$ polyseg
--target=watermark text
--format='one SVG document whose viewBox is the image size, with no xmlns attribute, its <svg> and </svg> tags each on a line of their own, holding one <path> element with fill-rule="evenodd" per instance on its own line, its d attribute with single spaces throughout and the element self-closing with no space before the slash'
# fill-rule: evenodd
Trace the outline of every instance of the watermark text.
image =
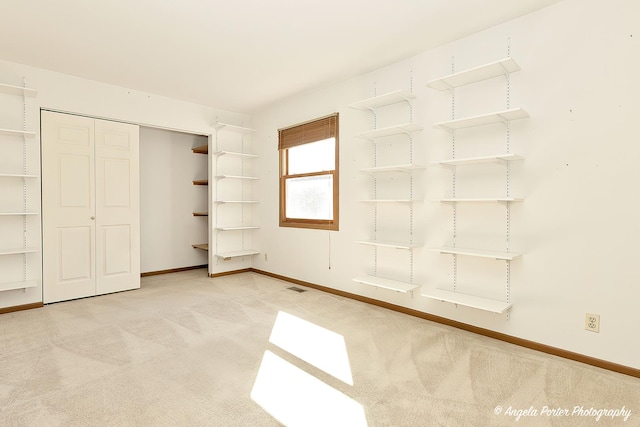
<svg viewBox="0 0 640 427">
<path fill-rule="evenodd" d="M 546 405 L 541 407 L 517 407 L 509 406 L 505 408 L 502 406 L 496 406 L 493 413 L 497 416 L 513 417 L 518 422 L 521 418 L 534 417 L 578 417 L 591 418 L 599 421 L 604 418 L 617 419 L 621 419 L 626 422 L 631 416 L 632 412 L 624 406 L 620 408 L 598 408 L 581 405 L 577 405 L 572 407 L 551 407 Z"/>
</svg>

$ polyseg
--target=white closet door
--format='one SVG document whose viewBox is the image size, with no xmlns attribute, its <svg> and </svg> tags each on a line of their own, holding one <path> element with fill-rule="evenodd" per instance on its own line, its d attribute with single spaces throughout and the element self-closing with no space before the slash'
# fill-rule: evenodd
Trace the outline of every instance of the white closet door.
<svg viewBox="0 0 640 427">
<path fill-rule="evenodd" d="M 43 232 L 43 297 L 45 303 L 53 302 L 95 295 L 96 291 L 95 258 L 94 141 L 94 119 L 42 111 L 42 184 Z"/>
<path fill-rule="evenodd" d="M 97 294 L 140 288 L 140 222 L 139 199 L 139 126 L 95 119 L 96 215 L 96 228 Z"/>
</svg>

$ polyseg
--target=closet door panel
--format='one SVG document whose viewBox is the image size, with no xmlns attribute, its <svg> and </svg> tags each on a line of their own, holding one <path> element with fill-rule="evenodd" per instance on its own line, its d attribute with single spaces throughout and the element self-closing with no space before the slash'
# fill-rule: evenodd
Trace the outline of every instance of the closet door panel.
<svg viewBox="0 0 640 427">
<path fill-rule="evenodd" d="M 96 222 L 97 290 L 97 294 L 140 288 L 140 235 L 139 190 L 139 126 L 100 120 L 95 120 L 96 148 Z"/>
<path fill-rule="evenodd" d="M 123 208 L 127 209 L 131 208 L 132 203 L 131 196 L 131 178 L 130 174 L 131 166 L 129 159 L 104 158 L 104 195 L 103 204 L 104 208 Z"/>
<path fill-rule="evenodd" d="M 94 120 L 78 116 L 42 111 L 42 185 L 43 231 L 43 295 L 45 303 L 53 302 L 95 295 L 96 286 L 95 275 L 95 245 L 94 152 Z"/>
<path fill-rule="evenodd" d="M 131 274 L 132 267 L 131 263 L 132 255 L 132 238 L 131 227 L 128 225 L 117 225 L 113 226 L 106 226 L 102 228 L 103 231 L 104 253 L 110 255 L 103 258 L 104 261 L 103 272 L 105 276 L 122 275 Z"/>
<path fill-rule="evenodd" d="M 92 165 L 92 156 L 88 154 L 77 155 L 58 153 L 59 187 L 60 195 L 59 206 L 63 208 L 81 208 L 92 209 L 92 193 L 93 189 L 89 187 L 93 181 L 91 175 L 93 170 Z"/>
<path fill-rule="evenodd" d="M 73 226 L 71 227 L 58 227 L 58 239 L 60 252 L 67 256 L 60 257 L 58 283 L 67 283 L 80 280 L 90 280 L 93 276 L 93 270 L 91 262 L 92 247 L 94 243 L 94 239 L 92 237 L 93 231 L 92 227 Z"/>
</svg>

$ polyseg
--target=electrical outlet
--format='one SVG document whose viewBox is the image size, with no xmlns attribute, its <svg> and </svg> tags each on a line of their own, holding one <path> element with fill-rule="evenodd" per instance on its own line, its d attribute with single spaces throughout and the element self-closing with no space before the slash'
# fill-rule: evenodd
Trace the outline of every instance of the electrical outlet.
<svg viewBox="0 0 640 427">
<path fill-rule="evenodd" d="M 267 253 L 264 253 L 264 261 L 268 261 L 268 257 Z"/>
<path fill-rule="evenodd" d="M 585 330 L 594 332 L 599 333 L 600 325 L 600 315 L 598 314 L 586 313 L 585 318 Z"/>
</svg>

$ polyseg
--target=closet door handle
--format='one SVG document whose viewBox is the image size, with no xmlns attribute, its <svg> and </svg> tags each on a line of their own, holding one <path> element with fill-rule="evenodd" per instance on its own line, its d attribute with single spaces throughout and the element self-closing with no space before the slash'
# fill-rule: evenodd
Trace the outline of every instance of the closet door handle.
<svg viewBox="0 0 640 427">
<path fill-rule="evenodd" d="M 91 220 L 95 220 L 95 216 L 91 216 L 90 218 Z"/>
</svg>

